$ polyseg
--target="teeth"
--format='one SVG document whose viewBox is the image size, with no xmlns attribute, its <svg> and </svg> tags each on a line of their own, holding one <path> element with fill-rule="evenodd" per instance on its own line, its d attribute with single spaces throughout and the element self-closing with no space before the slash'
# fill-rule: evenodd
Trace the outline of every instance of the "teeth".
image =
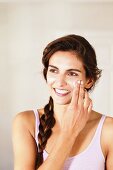
<svg viewBox="0 0 113 170">
<path fill-rule="evenodd" d="M 59 89 L 55 89 L 56 92 L 61 94 L 65 94 L 69 92 L 68 90 L 61 89 L 63 90 Z"/>
</svg>

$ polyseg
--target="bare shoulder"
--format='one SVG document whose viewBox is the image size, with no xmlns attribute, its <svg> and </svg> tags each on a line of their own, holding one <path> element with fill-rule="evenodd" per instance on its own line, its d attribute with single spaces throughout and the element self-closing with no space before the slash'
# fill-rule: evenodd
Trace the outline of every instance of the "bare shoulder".
<svg viewBox="0 0 113 170">
<path fill-rule="evenodd" d="M 108 116 L 106 116 L 106 117 L 103 128 L 103 133 L 106 144 L 109 146 L 112 144 L 113 138 L 113 118 Z"/>
<path fill-rule="evenodd" d="M 17 114 L 16 115 L 13 120 L 13 128 L 17 129 L 17 128 L 21 126 L 21 128 L 25 129 L 25 128 L 30 132 L 33 137 L 34 137 L 35 133 L 35 115 L 33 110 L 26 110 L 28 111 L 21 112 Z M 44 110 L 42 107 L 41 109 L 37 109 L 38 112 L 37 112 L 39 115 L 40 118 L 44 112 Z"/>
<path fill-rule="evenodd" d="M 106 132 L 113 132 L 113 117 L 106 116 L 105 123 L 104 122 L 104 127 Z"/>
<path fill-rule="evenodd" d="M 29 110 L 27 111 L 21 112 L 17 114 L 16 115 L 13 119 L 13 128 L 18 129 L 19 127 L 24 128 L 26 128 L 32 135 L 33 137 L 34 135 L 35 121 L 35 116 L 33 112 L 33 110 Z"/>
</svg>

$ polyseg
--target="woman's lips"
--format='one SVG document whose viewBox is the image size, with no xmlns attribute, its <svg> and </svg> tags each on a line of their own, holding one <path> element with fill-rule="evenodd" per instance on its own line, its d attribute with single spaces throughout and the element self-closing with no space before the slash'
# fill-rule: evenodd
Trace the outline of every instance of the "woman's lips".
<svg viewBox="0 0 113 170">
<path fill-rule="evenodd" d="M 62 89 L 54 88 L 55 93 L 59 96 L 65 96 L 69 94 L 71 92 L 65 89 Z"/>
</svg>

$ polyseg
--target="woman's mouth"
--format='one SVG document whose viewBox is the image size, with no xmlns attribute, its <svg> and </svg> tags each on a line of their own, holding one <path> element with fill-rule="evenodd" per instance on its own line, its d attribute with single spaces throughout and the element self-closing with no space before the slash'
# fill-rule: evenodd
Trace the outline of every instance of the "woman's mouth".
<svg viewBox="0 0 113 170">
<path fill-rule="evenodd" d="M 62 89 L 54 88 L 54 90 L 56 94 L 56 95 L 64 97 L 62 96 L 65 96 L 71 92 L 65 89 Z"/>
</svg>

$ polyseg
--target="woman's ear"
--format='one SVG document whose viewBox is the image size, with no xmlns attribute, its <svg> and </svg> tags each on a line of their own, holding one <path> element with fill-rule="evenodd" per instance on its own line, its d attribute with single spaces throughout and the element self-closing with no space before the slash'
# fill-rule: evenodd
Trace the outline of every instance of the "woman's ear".
<svg viewBox="0 0 113 170">
<path fill-rule="evenodd" d="M 84 87 L 87 89 L 91 88 L 93 86 L 94 82 L 94 80 L 90 78 L 90 79 L 87 80 Z"/>
</svg>

